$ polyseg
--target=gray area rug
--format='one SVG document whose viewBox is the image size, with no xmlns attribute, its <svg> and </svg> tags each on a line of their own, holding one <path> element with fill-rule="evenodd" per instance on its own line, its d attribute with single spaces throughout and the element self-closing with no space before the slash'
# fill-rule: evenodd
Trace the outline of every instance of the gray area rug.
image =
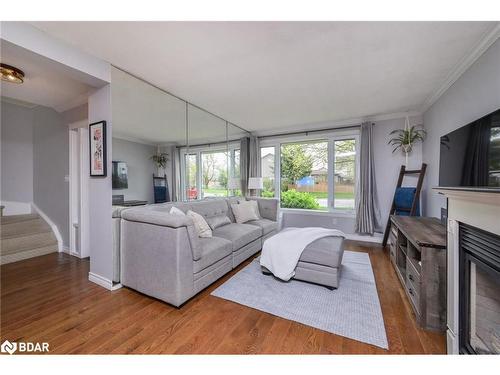
<svg viewBox="0 0 500 375">
<path fill-rule="evenodd" d="M 372 269 L 368 254 L 355 252 L 345 251 L 343 259 L 343 266 L 338 289 L 332 291 L 324 287 L 294 280 L 287 282 L 280 281 L 271 276 L 264 275 L 261 271 L 259 261 L 255 260 L 214 291 L 212 295 L 263 311 L 284 318 L 317 328 L 332 333 L 387 349 L 388 345 L 383 318 Z"/>
</svg>

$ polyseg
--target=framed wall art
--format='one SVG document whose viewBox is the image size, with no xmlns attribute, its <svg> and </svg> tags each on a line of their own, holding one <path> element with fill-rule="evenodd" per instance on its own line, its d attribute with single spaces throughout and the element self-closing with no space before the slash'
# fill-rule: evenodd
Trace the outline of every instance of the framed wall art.
<svg viewBox="0 0 500 375">
<path fill-rule="evenodd" d="M 107 157 L 106 134 L 106 121 L 100 121 L 89 125 L 89 134 L 90 156 L 90 177 L 106 177 L 107 173 Z"/>
</svg>

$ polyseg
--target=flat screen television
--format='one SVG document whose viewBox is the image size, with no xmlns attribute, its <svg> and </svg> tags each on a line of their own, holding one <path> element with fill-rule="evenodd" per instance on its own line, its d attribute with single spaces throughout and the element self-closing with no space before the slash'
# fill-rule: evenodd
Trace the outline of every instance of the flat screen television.
<svg viewBox="0 0 500 375">
<path fill-rule="evenodd" d="M 441 137 L 440 142 L 440 153 L 439 186 L 444 187 L 470 187 L 500 189 L 500 109 L 492 113 Z"/>
<path fill-rule="evenodd" d="M 128 170 L 126 162 L 120 161 L 112 161 L 112 189 L 128 189 Z"/>
</svg>

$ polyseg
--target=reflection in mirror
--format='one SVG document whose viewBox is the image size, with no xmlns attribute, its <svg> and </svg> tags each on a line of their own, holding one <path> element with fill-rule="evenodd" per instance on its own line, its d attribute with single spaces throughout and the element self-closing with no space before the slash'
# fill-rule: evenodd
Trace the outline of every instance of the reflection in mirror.
<svg viewBox="0 0 500 375">
<path fill-rule="evenodd" d="M 216 197 L 224 197 L 228 195 L 228 153 L 226 137 L 226 123 L 219 118 L 194 106 L 188 105 L 188 120 L 187 124 L 188 132 L 188 144 L 181 148 L 181 152 L 183 160 L 181 178 L 185 192 L 184 199 L 189 200 L 202 199 Z"/>
<path fill-rule="evenodd" d="M 112 86 L 113 139 L 112 150 L 115 175 L 113 179 L 113 201 L 115 205 L 125 206 L 176 201 L 196 200 L 217 197 L 242 196 L 240 156 L 241 140 L 249 137 L 250 133 L 204 110 L 186 102 L 116 68 L 112 68 Z"/>
<path fill-rule="evenodd" d="M 241 139 L 250 136 L 250 133 L 232 124 L 228 123 L 227 125 L 228 161 L 228 169 L 229 173 L 228 184 L 228 194 L 231 196 L 242 196 L 242 191 L 241 187 L 242 183 L 241 174 L 241 165 L 240 167 L 241 160 L 240 156 L 241 152 Z"/>
<path fill-rule="evenodd" d="M 175 177 L 179 170 L 179 158 L 178 147 L 187 143 L 186 137 L 185 114 L 185 102 L 159 89 L 116 68 L 112 68 L 112 105 L 113 121 L 112 158 L 116 165 L 113 171 L 120 172 L 120 176 L 113 179 L 113 204 L 126 206 L 143 204 L 156 203 L 180 199 L 179 179 Z"/>
</svg>

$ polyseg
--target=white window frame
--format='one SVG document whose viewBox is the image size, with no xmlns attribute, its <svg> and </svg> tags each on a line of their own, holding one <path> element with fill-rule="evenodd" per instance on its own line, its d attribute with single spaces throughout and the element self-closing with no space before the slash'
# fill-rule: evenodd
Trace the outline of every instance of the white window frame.
<svg viewBox="0 0 500 375">
<path fill-rule="evenodd" d="M 285 211 L 312 212 L 319 214 L 333 214 L 337 216 L 355 217 L 355 209 L 358 197 L 357 193 L 359 185 L 359 140 L 360 138 L 359 129 L 351 129 L 347 130 L 343 130 L 320 133 L 312 133 L 308 135 L 281 136 L 259 140 L 259 148 L 270 147 L 275 147 L 274 173 L 275 191 L 275 198 L 280 200 L 281 196 L 281 145 L 287 143 L 324 141 L 328 142 L 328 201 L 328 210 L 323 211 L 291 208 L 280 208 Z M 334 148 L 335 141 L 347 140 L 348 139 L 355 139 L 356 145 L 355 187 L 354 210 L 337 209 L 334 206 Z"/>
<path fill-rule="evenodd" d="M 226 146 L 222 144 L 187 147 L 180 148 L 180 164 L 181 172 L 180 170 L 181 190 L 182 190 L 181 195 L 183 201 L 188 201 L 187 190 L 186 165 L 186 155 L 196 155 L 196 169 L 197 173 L 196 180 L 198 195 L 197 200 L 202 200 L 202 171 L 201 154 L 211 152 L 227 152 L 228 157 L 227 162 L 228 179 L 233 175 L 234 161 L 230 159 L 235 156 L 235 151 L 240 149 L 240 142 L 230 142 Z M 230 197 L 231 189 L 227 189 L 227 196 Z"/>
</svg>

